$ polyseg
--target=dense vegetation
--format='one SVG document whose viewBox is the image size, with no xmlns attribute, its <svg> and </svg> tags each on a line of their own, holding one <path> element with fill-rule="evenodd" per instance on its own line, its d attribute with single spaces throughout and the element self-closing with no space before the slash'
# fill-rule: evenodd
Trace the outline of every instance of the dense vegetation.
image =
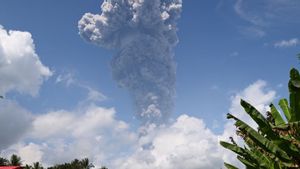
<svg viewBox="0 0 300 169">
<path fill-rule="evenodd" d="M 257 131 L 244 122 L 231 114 L 227 114 L 227 118 L 235 120 L 235 125 L 237 128 L 236 132 L 244 141 L 246 145 L 242 147 L 240 146 L 231 138 L 231 143 L 221 141 L 220 144 L 224 147 L 232 151 L 237 154 L 237 159 L 245 165 L 247 169 L 291 169 L 300 168 L 300 77 L 299 72 L 295 69 L 290 70 L 290 79 L 288 84 L 289 92 L 289 104 L 287 99 L 280 99 L 279 104 L 282 113 L 272 104 L 270 105 L 270 109 L 264 117 L 255 107 L 243 100 L 241 100 L 241 104 L 247 114 L 259 125 Z M 238 168 L 225 162 L 225 166 L 229 169 L 236 169 Z"/>
<path fill-rule="evenodd" d="M 69 163 L 59 164 L 46 168 L 48 169 L 89 169 L 94 168 L 94 165 L 90 162 L 88 158 L 85 158 L 81 160 L 76 159 Z M 13 154 L 9 160 L 5 158 L 0 157 L 0 166 L 21 166 L 25 169 L 45 169 L 40 162 L 36 162 L 31 165 L 26 164 L 25 166 L 22 166 L 22 161 L 20 157 L 14 154 Z M 105 167 L 104 167 L 99 168 L 102 169 L 109 169 Z"/>
</svg>

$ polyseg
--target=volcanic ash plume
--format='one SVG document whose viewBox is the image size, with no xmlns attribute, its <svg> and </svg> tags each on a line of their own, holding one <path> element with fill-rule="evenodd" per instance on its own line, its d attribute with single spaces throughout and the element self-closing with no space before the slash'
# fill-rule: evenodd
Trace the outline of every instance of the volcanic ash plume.
<svg viewBox="0 0 300 169">
<path fill-rule="evenodd" d="M 164 121 L 172 111 L 173 104 L 173 100 L 175 93 L 175 85 L 176 65 L 173 58 L 173 47 L 177 44 L 178 40 L 176 32 L 176 21 L 179 17 L 181 12 L 182 4 L 182 0 L 105 0 L 101 6 L 102 14 L 96 14 L 86 13 L 81 19 L 78 26 L 80 35 L 87 41 L 109 49 L 117 49 L 118 53 L 114 57 L 111 64 L 114 78 L 120 86 L 128 89 L 134 100 L 137 110 L 137 115 L 144 122 L 150 123 L 154 122 L 156 123 Z"/>
</svg>

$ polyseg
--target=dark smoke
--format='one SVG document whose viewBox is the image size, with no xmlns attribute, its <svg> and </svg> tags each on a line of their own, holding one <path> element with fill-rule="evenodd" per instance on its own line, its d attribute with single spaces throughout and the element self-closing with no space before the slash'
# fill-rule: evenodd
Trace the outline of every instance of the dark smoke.
<svg viewBox="0 0 300 169">
<path fill-rule="evenodd" d="M 111 65 L 112 65 L 113 76 L 119 85 L 129 90 L 134 100 L 137 110 L 137 115 L 143 122 L 150 123 L 154 122 L 157 123 L 162 122 L 166 119 L 172 111 L 175 92 L 175 87 L 176 65 L 174 61 L 173 49 L 178 41 L 177 34 L 176 21 L 180 16 L 182 5 L 182 0 L 105 0 L 101 6 L 102 14 L 96 14 L 86 13 L 79 22 L 79 31 L 81 36 L 86 40 L 102 47 L 110 49 L 115 49 L 119 52 L 113 57 Z"/>
</svg>

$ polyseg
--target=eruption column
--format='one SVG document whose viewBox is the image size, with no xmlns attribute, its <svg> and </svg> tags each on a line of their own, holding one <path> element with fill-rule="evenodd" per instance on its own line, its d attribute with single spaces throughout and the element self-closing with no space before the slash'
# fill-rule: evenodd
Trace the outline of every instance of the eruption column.
<svg viewBox="0 0 300 169">
<path fill-rule="evenodd" d="M 128 89 L 135 102 L 137 116 L 145 123 L 160 123 L 167 119 L 173 108 L 173 101 L 175 93 L 176 65 L 174 59 L 173 49 L 178 41 L 177 34 L 176 21 L 180 16 L 182 5 L 182 0 L 105 0 L 101 6 L 102 14 L 96 14 L 86 13 L 79 22 L 78 26 L 81 37 L 87 41 L 108 49 L 113 49 L 117 50 L 117 54 L 113 58 L 111 64 L 113 77 L 121 87 Z"/>
</svg>

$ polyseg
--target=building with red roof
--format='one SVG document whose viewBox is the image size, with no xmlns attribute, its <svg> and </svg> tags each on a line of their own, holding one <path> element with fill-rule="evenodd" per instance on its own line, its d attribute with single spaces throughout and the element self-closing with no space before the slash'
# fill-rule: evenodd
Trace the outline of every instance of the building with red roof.
<svg viewBox="0 0 300 169">
<path fill-rule="evenodd" d="M 0 166 L 0 169 L 22 169 L 22 167 L 18 166 Z"/>
</svg>

